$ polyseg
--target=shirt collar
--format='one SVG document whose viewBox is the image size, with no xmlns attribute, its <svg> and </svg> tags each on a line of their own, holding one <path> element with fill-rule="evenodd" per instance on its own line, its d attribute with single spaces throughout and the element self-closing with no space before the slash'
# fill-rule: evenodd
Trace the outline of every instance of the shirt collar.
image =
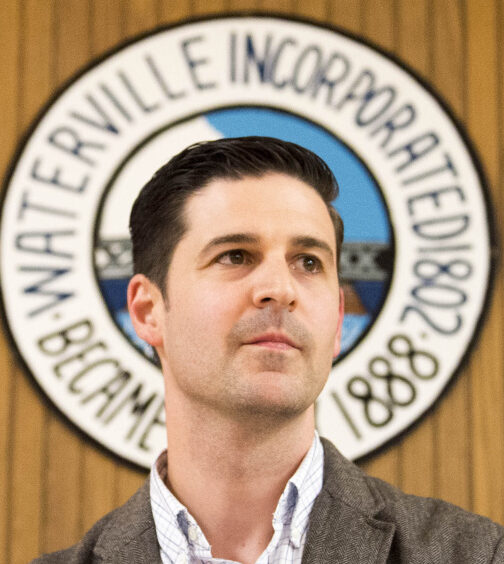
<svg viewBox="0 0 504 564">
<path fill-rule="evenodd" d="M 188 562 L 187 556 L 190 552 L 202 559 L 211 559 L 211 547 L 197 523 L 187 509 L 171 492 L 166 486 L 167 470 L 167 453 L 166 448 L 159 456 L 151 468 L 150 495 L 157 537 L 161 548 L 170 561 L 175 563 Z"/>
<path fill-rule="evenodd" d="M 273 517 L 273 528 L 283 525 L 290 525 L 290 540 L 295 547 L 299 548 L 302 538 L 308 527 L 309 521 L 309 515 L 314 502 L 321 490 L 323 482 L 323 448 L 318 434 L 315 430 L 315 435 L 311 446 L 295 473 L 289 480 L 281 496 Z"/>
<path fill-rule="evenodd" d="M 202 559 L 211 559 L 211 547 L 199 526 L 187 509 L 170 491 L 166 486 L 167 468 L 167 451 L 164 450 L 152 466 L 150 486 L 151 503 L 158 541 L 162 550 L 173 563 L 182 562 L 189 552 Z M 322 487 L 323 477 L 323 449 L 318 433 L 316 432 L 311 446 L 294 474 L 289 480 L 280 498 L 273 516 L 273 529 L 278 532 L 285 526 L 290 526 L 290 541 L 295 547 L 299 548 L 309 523 L 309 515 L 314 502 Z"/>
</svg>

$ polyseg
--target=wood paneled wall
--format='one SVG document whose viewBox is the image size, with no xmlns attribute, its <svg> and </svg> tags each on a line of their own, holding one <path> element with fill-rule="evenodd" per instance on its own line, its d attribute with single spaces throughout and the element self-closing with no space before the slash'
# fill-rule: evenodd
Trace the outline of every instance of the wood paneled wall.
<svg viewBox="0 0 504 564">
<path fill-rule="evenodd" d="M 5 171 L 20 137 L 42 106 L 59 85 L 97 55 L 144 30 L 189 16 L 243 9 L 271 10 L 310 17 L 362 35 L 404 60 L 437 89 L 466 128 L 479 153 L 488 177 L 501 246 L 504 209 L 504 0 L 280 0 L 270 3 L 265 0 L 28 0 L 5 0 L 0 6 L 0 34 L 1 56 L 0 170 Z M 146 476 L 121 464 L 88 442 L 51 409 L 19 365 L 2 334 L 0 342 L 0 561 L 22 563 L 43 552 L 55 550 L 75 542 L 94 521 L 129 497 Z M 487 317 L 476 346 L 458 377 L 435 410 L 398 443 L 363 464 L 366 470 L 412 493 L 440 497 L 504 524 L 504 284 L 499 270 Z"/>
</svg>

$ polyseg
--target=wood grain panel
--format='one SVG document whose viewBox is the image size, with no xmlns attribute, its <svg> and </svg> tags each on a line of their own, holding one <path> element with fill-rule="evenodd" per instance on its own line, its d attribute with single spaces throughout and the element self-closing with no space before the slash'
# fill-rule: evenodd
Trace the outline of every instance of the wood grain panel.
<svg viewBox="0 0 504 564">
<path fill-rule="evenodd" d="M 257 10 L 259 9 L 258 0 L 227 0 L 226 9 L 233 12 L 242 11 L 246 11 Z"/>
<path fill-rule="evenodd" d="M 183 18 L 187 18 L 191 14 L 190 7 L 190 0 L 182 0 L 175 2 L 164 2 L 163 0 L 159 0 L 158 17 L 159 24 L 168 23 L 173 23 Z"/>
<path fill-rule="evenodd" d="M 21 370 L 17 369 L 14 374 L 15 382 L 12 392 L 13 408 L 11 412 L 11 420 L 13 431 L 12 447 L 10 454 L 12 467 L 9 486 L 11 490 L 9 519 L 10 531 L 10 542 L 8 560 L 14 564 L 26 562 L 26 556 L 32 557 L 40 551 L 42 511 L 41 504 L 41 496 L 44 492 L 40 478 L 43 466 L 44 454 L 41 447 L 44 443 L 43 438 L 44 423 L 46 419 L 46 410 L 32 386 L 23 376 Z"/>
<path fill-rule="evenodd" d="M 102 452 L 90 447 L 85 452 L 81 473 L 82 473 L 82 491 L 80 531 L 78 536 L 82 536 L 94 523 L 110 510 L 115 505 L 117 497 L 116 485 L 117 475 L 116 469 L 117 463 L 112 457 L 104 456 Z M 135 490 L 128 493 L 132 495 Z"/>
<path fill-rule="evenodd" d="M 61 417 L 51 411 L 45 422 L 44 451 L 44 462 L 41 468 L 41 482 L 43 489 L 43 512 L 41 522 L 41 552 L 48 552 L 57 550 L 69 545 L 79 536 L 82 529 L 82 506 L 81 502 L 83 495 L 82 465 L 84 445 L 81 441 L 76 440 L 75 433 Z"/>
<path fill-rule="evenodd" d="M 10 453 L 12 468 L 10 478 L 11 500 L 10 515 L 11 527 L 9 561 L 15 563 L 26 563 L 26 555 L 33 556 L 40 551 L 42 531 L 44 490 L 41 479 L 45 460 L 45 430 L 49 412 L 19 366 L 14 373 L 11 420 L 13 436 L 13 443 Z M 28 2 L 21 5 L 20 18 L 21 41 L 16 47 L 20 50 L 19 71 L 19 87 L 16 97 L 19 101 L 19 121 L 22 131 L 26 128 L 38 112 L 53 88 L 50 63 L 52 50 L 51 29 L 53 11 L 36 2 Z"/>
<path fill-rule="evenodd" d="M 125 12 L 124 21 L 125 21 L 124 32 L 126 38 L 134 36 L 155 26 L 158 22 L 158 15 L 159 3 L 155 0 L 128 0 L 122 4 Z"/>
<path fill-rule="evenodd" d="M 12 544 L 12 524 L 13 494 L 11 486 L 14 469 L 13 465 L 12 454 L 14 446 L 14 426 L 16 381 L 15 380 L 17 374 L 8 342 L 3 334 L 0 337 L 0 384 L 2 392 L 0 396 L 0 559 L 6 562 L 10 559 Z M 2 63 L 3 77 L 0 98 L 3 108 L 9 107 L 11 111 L 3 111 L 0 115 L 0 125 L 2 132 L 2 142 L 0 146 L 0 165 L 2 172 L 6 168 L 16 144 L 19 132 L 19 114 L 20 108 L 17 96 L 19 92 L 20 80 L 18 71 L 19 65 L 19 47 L 21 43 L 21 13 L 17 4 L 11 3 L 4 10 L 0 19 L 0 46 L 2 54 Z"/>
<path fill-rule="evenodd" d="M 224 12 L 227 8 L 226 1 L 224 0 L 193 0 L 191 7 L 192 15 L 196 15 L 199 16 L 208 14 L 211 15 L 217 15 Z"/>
<path fill-rule="evenodd" d="M 170 23 L 181 17 L 187 16 L 187 2 L 173 3 L 151 1 L 145 2 L 135 0 L 125 3 L 121 2 L 117 9 L 123 9 L 123 33 L 125 37 L 133 37 L 163 23 Z M 122 504 L 137 490 L 145 479 L 146 473 L 133 469 L 129 466 L 118 465 L 115 460 L 102 454 L 94 457 L 93 466 L 100 469 L 100 459 L 104 460 L 103 465 L 108 469 L 103 476 L 104 481 L 100 486 L 107 498 L 106 506 L 113 507 Z M 91 513 L 98 514 L 103 511 L 100 505 L 91 500 L 92 506 Z M 113 497 L 112 502 L 109 496 L 111 493 Z M 89 523 L 94 521 L 90 516 Z M 90 489 L 92 489 L 92 483 L 90 483 Z"/>
<path fill-rule="evenodd" d="M 335 1 L 329 2 L 328 13 L 328 22 L 341 27 L 353 33 L 360 33 L 362 20 L 361 16 L 363 0 L 355 0 L 351 2 L 344 0 L 337 0 Z"/>
<path fill-rule="evenodd" d="M 432 31 L 432 21 L 429 17 L 429 11 L 430 5 L 428 0 L 414 0 L 416 1 L 406 3 L 402 2 L 397 5 L 395 11 L 395 51 L 400 58 L 424 78 L 429 77 L 432 71 L 429 55 L 429 38 L 433 38 Z"/>
<path fill-rule="evenodd" d="M 360 21 L 359 32 L 371 41 L 390 52 L 393 51 L 395 41 L 394 28 L 394 4 L 385 0 L 366 0 L 362 5 L 360 13 Z M 368 473 L 387 481 L 399 487 L 401 474 L 400 467 L 400 452 L 398 448 L 389 448 L 362 466 Z"/>
<path fill-rule="evenodd" d="M 258 0 L 258 8 L 259 8 L 265 11 L 273 11 L 282 13 L 295 13 L 294 0 L 276 0 L 272 3 L 271 0 Z"/>
<path fill-rule="evenodd" d="M 428 415 L 402 442 L 398 449 L 399 463 L 399 486 L 406 492 L 426 496 L 433 496 L 435 492 L 435 429 L 432 415 Z M 429 76 L 431 69 L 429 64 L 428 47 L 427 41 L 429 26 L 427 1 L 418 0 L 407 4 L 402 3 L 396 7 L 393 29 L 389 33 L 393 33 L 396 54 L 422 76 Z"/>
<path fill-rule="evenodd" d="M 482 341 L 471 360 L 471 383 L 473 444 L 472 469 L 473 489 L 473 511 L 485 514 L 498 521 L 504 520 L 504 430 L 504 366 L 501 341 L 503 333 L 504 291 L 501 268 L 496 277 L 496 288 L 491 309 L 483 330 Z M 469 3 L 467 7 L 467 90 L 468 94 L 467 113 L 468 129 L 480 150 L 484 151 L 486 169 L 492 194 L 497 196 L 499 175 L 499 150 L 498 103 L 496 95 L 498 86 L 497 75 L 498 70 L 496 45 L 497 39 L 496 2 L 490 1 L 478 4 Z M 503 220 L 501 207 L 497 211 L 498 219 Z"/>
<path fill-rule="evenodd" d="M 10 550 L 10 531 L 11 497 L 10 483 L 12 476 L 12 461 L 8 454 L 12 451 L 13 435 L 11 427 L 12 423 L 12 417 L 11 408 L 14 391 L 14 376 L 12 368 L 12 363 L 7 343 L 2 336 L 0 339 L 0 385 L 3 392 L 0 401 L 0 451 L 2 455 L 0 463 L 0 557 L 6 560 L 8 551 Z M 12 134 L 12 138 L 16 137 Z"/>
<path fill-rule="evenodd" d="M 80 505 L 77 537 L 81 536 L 102 516 L 114 506 L 116 498 L 115 484 L 116 466 L 111 457 L 104 456 L 94 445 L 85 443 L 78 454 L 79 460 L 79 465 L 76 469 L 78 473 L 77 479 L 80 487 Z M 100 6 L 92 2 L 88 6 L 88 25 L 84 39 L 79 40 L 79 47 L 82 58 L 89 59 L 97 53 L 101 53 L 114 45 L 120 38 L 127 25 L 127 19 L 124 14 L 124 4 L 117 2 L 105 2 Z M 144 1 L 144 9 L 148 12 L 153 8 Z M 146 16 L 142 12 L 138 16 L 139 21 L 143 21 Z M 58 547 L 68 546 L 67 542 Z M 57 550 L 53 545 L 49 550 Z"/>
<path fill-rule="evenodd" d="M 98 56 L 104 52 L 114 47 L 123 40 L 124 36 L 126 3 L 121 0 L 108 0 L 104 2 L 100 0 L 92 0 L 90 4 L 90 30 L 89 37 L 90 53 L 92 57 Z"/>
<path fill-rule="evenodd" d="M 309 2 L 302 0 L 293 0 L 293 10 L 296 14 L 296 15 L 308 18 L 312 18 L 322 22 L 327 21 L 329 14 L 329 6 L 327 0 L 313 0 Z"/>
<path fill-rule="evenodd" d="M 468 129 L 486 168 L 498 226 L 504 225 L 504 198 L 501 188 L 504 182 L 504 1 L 414 0 L 312 0 L 281 0 L 273 5 L 265 0 L 183 0 L 171 3 L 160 0 L 55 0 L 47 2 L 27 0 L 23 3 L 5 2 L 0 8 L 0 43 L 2 47 L 0 99 L 3 107 L 12 109 L 0 115 L 2 130 L 0 165 L 4 171 L 18 139 L 53 91 L 94 57 L 136 34 L 186 17 L 233 10 L 273 10 L 328 22 L 359 34 L 401 58 L 434 85 Z M 2 335 L 0 339 L 0 374 L 2 389 L 0 400 L 0 448 L 3 455 L 0 465 L 0 561 L 24 563 L 43 550 L 55 550 L 76 541 L 85 529 L 101 515 L 124 501 L 143 481 L 145 474 L 117 461 L 81 436 L 44 402 L 29 377 L 20 369 Z M 504 523 L 504 356 L 503 339 L 504 282 L 499 269 L 489 313 L 472 357 L 435 410 L 402 440 L 362 465 L 371 473 L 416 494 L 436 495 Z M 500 246 L 503 242 L 501 227 L 498 234 Z"/>
<path fill-rule="evenodd" d="M 125 503 L 142 484 L 146 478 L 147 473 L 132 468 L 128 465 L 118 465 L 115 462 L 116 466 L 114 489 L 115 494 L 114 503 L 114 507 L 117 507 Z"/>
<path fill-rule="evenodd" d="M 53 551 L 67 545 L 80 534 L 83 516 L 81 502 L 83 496 L 82 463 L 85 449 L 90 448 L 81 441 L 76 440 L 75 433 L 60 416 L 51 411 L 46 421 L 45 448 L 45 458 L 41 478 L 45 488 L 44 518 L 42 524 L 42 551 Z M 50 59 L 53 83 L 53 89 L 72 76 L 77 68 L 87 63 L 91 55 L 90 42 L 90 4 L 73 0 L 69 2 L 62 1 L 54 2 L 54 13 L 50 36 L 54 37 L 53 51 Z"/>
<path fill-rule="evenodd" d="M 470 415 L 471 411 L 469 374 L 463 369 L 434 414 L 435 424 L 436 471 L 435 478 L 436 484 L 435 495 L 467 509 L 471 508 L 471 490 L 470 469 L 472 461 Z M 465 109 L 465 75 L 464 60 L 465 38 L 465 15 L 462 4 L 456 0 L 449 0 L 441 6 L 437 3 L 429 2 L 429 26 L 432 31 L 429 49 L 429 57 L 431 61 L 429 76 L 434 86 L 440 90 L 457 118 L 463 121 Z"/>
<path fill-rule="evenodd" d="M 395 3 L 385 0 L 366 0 L 363 4 L 361 12 L 361 24 L 360 29 L 364 36 L 371 40 L 376 44 L 389 51 L 393 51 L 395 44 Z"/>
<path fill-rule="evenodd" d="M 113 507 L 117 507 L 126 501 L 140 486 L 147 473 L 134 470 L 128 465 L 118 464 L 113 457 L 107 456 L 93 448 L 86 456 L 85 465 L 85 490 L 87 494 L 83 503 L 85 508 L 84 516 L 80 524 L 81 531 L 87 530 L 91 524 Z M 171 19 L 187 13 L 186 9 L 181 11 L 180 7 L 184 3 L 151 2 L 146 13 L 135 23 L 136 10 L 131 6 L 120 0 L 113 2 L 103 2 L 99 1 L 94 2 L 92 13 L 91 30 L 93 57 L 121 42 L 126 35 L 139 33 L 159 23 L 169 23 Z"/>
</svg>

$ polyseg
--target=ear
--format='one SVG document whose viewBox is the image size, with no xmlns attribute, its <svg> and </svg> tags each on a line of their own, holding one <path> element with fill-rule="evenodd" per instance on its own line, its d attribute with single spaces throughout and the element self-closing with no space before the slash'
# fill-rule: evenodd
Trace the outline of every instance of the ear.
<svg viewBox="0 0 504 564">
<path fill-rule="evenodd" d="M 342 288 L 340 286 L 339 291 L 339 313 L 337 330 L 335 340 L 333 354 L 333 360 L 339 355 L 341 347 L 341 341 L 342 327 L 344 315 L 344 293 Z"/>
<path fill-rule="evenodd" d="M 127 300 L 130 317 L 137 335 L 153 347 L 158 347 L 162 345 L 163 340 L 162 313 L 165 307 L 163 298 L 158 287 L 145 276 L 142 274 L 136 274 L 131 279 L 128 286 L 127 295 Z"/>
</svg>

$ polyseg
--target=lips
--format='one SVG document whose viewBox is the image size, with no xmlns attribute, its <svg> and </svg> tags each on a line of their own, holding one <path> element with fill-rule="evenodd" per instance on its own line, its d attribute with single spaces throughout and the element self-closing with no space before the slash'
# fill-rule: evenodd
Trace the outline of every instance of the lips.
<svg viewBox="0 0 504 564">
<path fill-rule="evenodd" d="M 301 347 L 287 336 L 279 333 L 265 333 L 248 340 L 243 344 L 260 346 L 275 350 L 282 350 L 301 349 Z"/>
</svg>

